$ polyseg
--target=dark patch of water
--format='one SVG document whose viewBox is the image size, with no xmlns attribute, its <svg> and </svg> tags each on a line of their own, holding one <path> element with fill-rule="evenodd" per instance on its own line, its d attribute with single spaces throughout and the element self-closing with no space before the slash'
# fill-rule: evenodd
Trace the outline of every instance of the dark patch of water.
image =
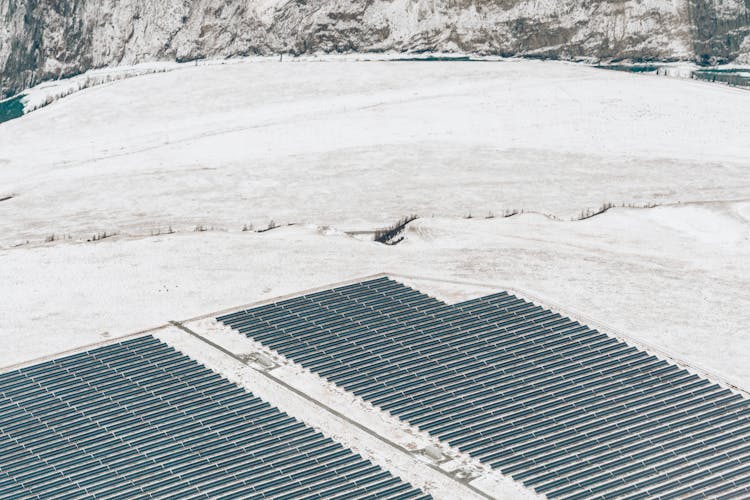
<svg viewBox="0 0 750 500">
<path fill-rule="evenodd" d="M 481 60 L 477 60 L 473 59 L 469 56 L 427 56 L 423 57 L 411 57 L 397 58 L 392 60 L 402 62 L 404 61 L 421 62 L 448 61 L 453 62 L 457 61 L 460 62 L 482 62 Z"/>
<path fill-rule="evenodd" d="M 654 73 L 659 70 L 660 66 L 651 64 L 646 64 L 642 65 L 599 65 L 595 66 L 596 68 L 630 72 L 635 73 Z"/>
<path fill-rule="evenodd" d="M 24 107 L 23 106 L 22 99 L 25 95 L 19 95 L 8 99 L 0 101 L 0 123 L 22 116 Z"/>
</svg>

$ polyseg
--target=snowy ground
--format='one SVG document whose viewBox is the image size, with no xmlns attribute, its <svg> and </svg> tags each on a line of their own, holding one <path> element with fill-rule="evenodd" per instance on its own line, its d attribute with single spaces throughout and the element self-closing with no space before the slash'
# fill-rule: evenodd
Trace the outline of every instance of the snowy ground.
<svg viewBox="0 0 750 500">
<path fill-rule="evenodd" d="M 67 243 L 2 251 L 0 277 L 9 298 L 1 309 L 2 365 L 164 323 L 325 284 L 384 271 L 491 283 L 522 289 L 610 325 L 719 374 L 745 388 L 750 388 L 750 343 L 747 339 L 747 326 L 750 322 L 750 225 L 750 203 L 694 205 L 648 209 L 615 209 L 586 221 L 562 222 L 531 214 L 504 219 L 426 219 L 413 222 L 404 243 L 391 247 L 312 227 L 293 226 L 262 233 L 234 233 L 212 232 L 165 235 L 151 238 L 115 238 L 96 243 Z M 429 282 L 421 287 L 430 292 Z"/>
<path fill-rule="evenodd" d="M 750 146 L 750 92 L 691 81 L 627 74 L 559 63 L 528 62 L 480 63 L 333 62 L 269 63 L 194 68 L 138 77 L 84 90 L 19 119 L 0 124 L 0 200 L 0 229 L 0 366 L 232 306 L 383 271 L 490 283 L 522 289 L 601 321 L 750 388 L 750 311 Z M 404 243 L 391 247 L 343 234 L 343 230 L 370 229 L 414 211 L 424 217 L 411 225 Z M 667 203 L 652 209 L 618 208 L 584 221 L 568 221 L 582 210 L 609 201 L 628 204 Z M 561 222 L 535 213 L 487 220 L 480 217 L 516 208 L 554 214 Z M 241 232 L 242 225 L 264 226 L 270 220 L 299 223 L 264 233 Z M 91 244 L 84 240 L 105 229 L 121 235 Z M 148 236 L 171 226 L 178 233 Z M 43 244 L 51 234 L 68 239 Z M 200 224 L 214 231 L 192 232 Z"/>
<path fill-rule="evenodd" d="M 237 231 L 247 224 L 263 227 L 268 221 L 312 223 L 346 229 L 370 229 L 409 213 L 451 216 L 498 214 L 507 209 L 535 210 L 567 218 L 604 202 L 641 204 L 750 198 L 748 92 L 704 83 L 599 70 L 570 64 L 514 60 L 510 62 L 334 62 L 252 63 L 197 67 L 127 79 L 79 92 L 26 116 L 0 125 L 0 197 L 14 195 L 0 205 L 0 247 L 57 236 L 84 240 L 101 231 L 147 235 L 160 229 L 191 230 L 200 225 Z"/>
</svg>

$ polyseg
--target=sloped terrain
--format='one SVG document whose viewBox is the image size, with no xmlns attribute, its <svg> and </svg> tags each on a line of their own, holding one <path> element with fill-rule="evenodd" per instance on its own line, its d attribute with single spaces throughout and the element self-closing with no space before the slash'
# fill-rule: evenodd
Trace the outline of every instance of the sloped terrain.
<svg viewBox="0 0 750 500">
<path fill-rule="evenodd" d="M 342 230 L 371 230 L 396 221 L 404 215 L 478 217 L 518 210 L 543 212 L 566 220 L 606 203 L 642 205 L 750 198 L 750 163 L 746 139 L 750 134 L 747 92 L 696 82 L 609 72 L 570 64 L 520 61 L 475 63 L 421 62 L 356 62 L 254 63 L 200 67 L 139 77 L 85 90 L 19 119 L 0 125 L 0 189 L 14 198 L 0 203 L 0 247 L 51 239 L 87 240 L 105 232 L 136 236 L 204 228 L 231 231 L 266 228 L 269 222 L 330 225 Z"/>
<path fill-rule="evenodd" d="M 748 328 L 749 227 L 748 92 L 698 82 L 600 71 L 571 64 L 525 61 L 502 63 L 326 62 L 241 64 L 223 67 L 200 67 L 135 78 L 85 90 L 0 127 L 0 278 L 4 296 L 0 311 L 0 362 L 4 365 L 231 306 L 382 271 L 491 283 L 526 290 L 638 337 L 750 388 Z M 370 234 L 348 235 L 346 231 L 370 231 L 412 213 L 422 216 L 408 225 L 402 242 L 392 247 L 373 242 Z M 610 201 L 617 207 L 581 222 L 569 220 Z M 516 209 L 528 212 L 507 218 L 501 216 Z M 272 220 L 281 227 L 262 233 Z"/>
</svg>

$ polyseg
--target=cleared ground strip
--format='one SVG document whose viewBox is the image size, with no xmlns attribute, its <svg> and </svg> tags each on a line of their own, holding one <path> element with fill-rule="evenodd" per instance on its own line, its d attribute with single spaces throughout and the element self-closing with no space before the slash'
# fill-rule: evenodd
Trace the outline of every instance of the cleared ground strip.
<svg viewBox="0 0 750 500">
<path fill-rule="evenodd" d="M 310 294 L 221 316 L 218 320 L 397 417 L 506 474 L 550 498 L 736 498 L 750 495 L 750 400 L 726 388 L 587 326 L 504 292 L 450 306 L 385 277 Z"/>
<path fill-rule="evenodd" d="M 151 336 L 145 336 L 0 374 L 0 498 L 274 498 L 278 499 L 355 498 L 425 499 L 430 497 L 348 449 L 260 399 Z"/>
</svg>

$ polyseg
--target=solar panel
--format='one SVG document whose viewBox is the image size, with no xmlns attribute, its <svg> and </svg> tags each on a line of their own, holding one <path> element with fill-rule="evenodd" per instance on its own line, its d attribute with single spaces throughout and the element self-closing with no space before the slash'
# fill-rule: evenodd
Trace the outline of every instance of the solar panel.
<svg viewBox="0 0 750 500">
<path fill-rule="evenodd" d="M 750 481 L 745 465 L 750 465 L 750 420 L 748 399 L 596 330 L 503 291 L 450 306 L 384 277 L 273 303 L 217 318 L 221 321 L 388 412 L 552 498 L 590 498 L 602 496 L 665 497 L 711 492 L 711 497 L 744 492 Z"/>
<path fill-rule="evenodd" d="M 226 380 L 154 338 L 145 336 L 17 370 L 0 375 L 0 498 L 60 498 L 101 497 L 185 498 L 191 496 L 219 498 L 242 498 L 275 496 L 279 498 L 328 497 L 365 498 L 375 493 L 381 498 L 428 498 L 423 493 L 346 448 Z"/>
</svg>

